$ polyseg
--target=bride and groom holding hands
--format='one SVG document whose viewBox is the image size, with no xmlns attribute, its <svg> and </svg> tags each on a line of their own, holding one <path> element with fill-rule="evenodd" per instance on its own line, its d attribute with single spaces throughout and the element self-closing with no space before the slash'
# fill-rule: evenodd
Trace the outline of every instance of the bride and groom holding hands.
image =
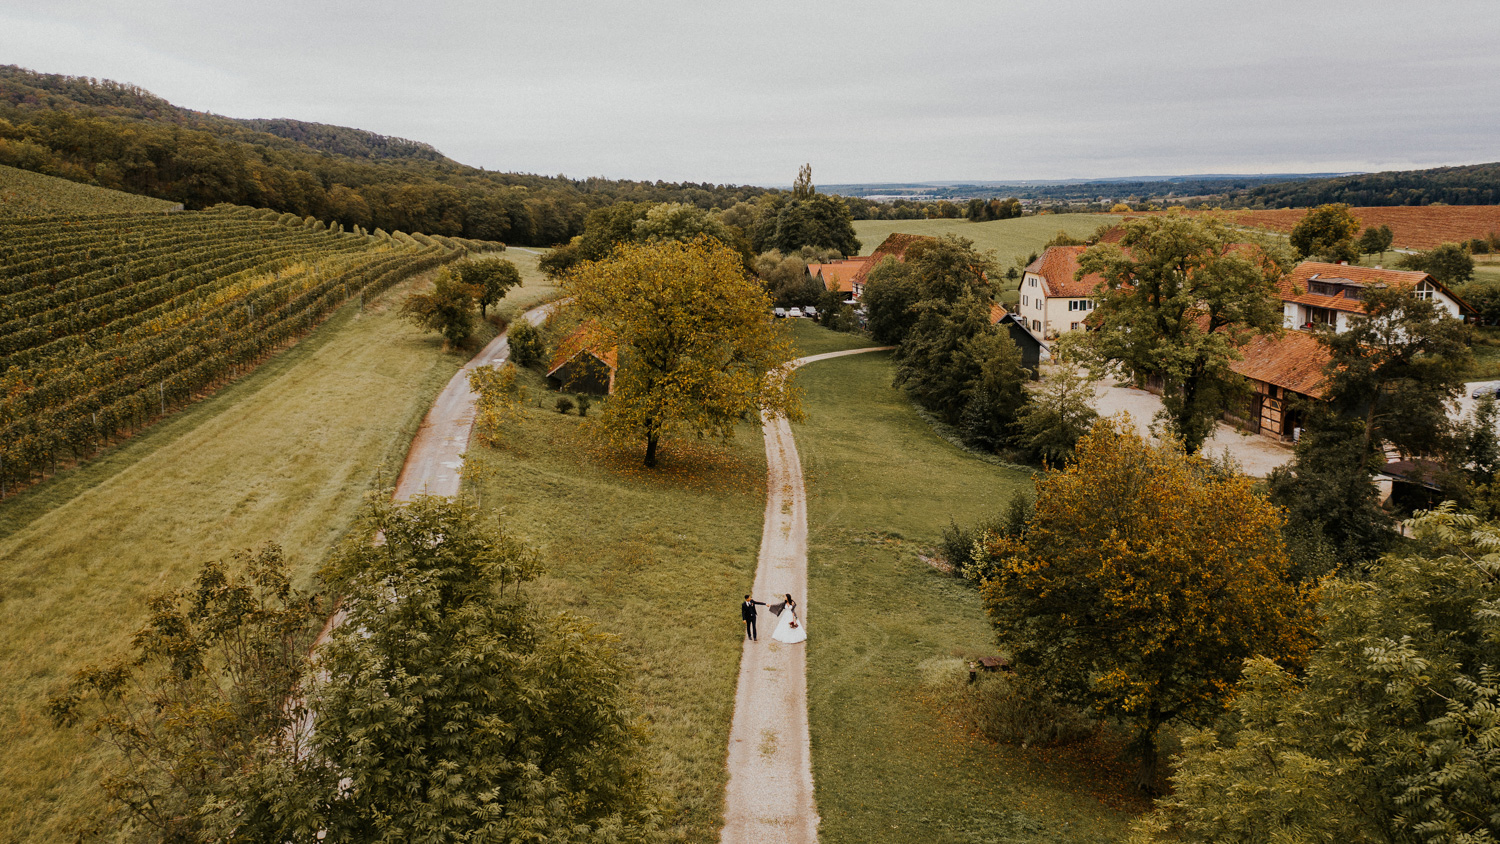
<svg viewBox="0 0 1500 844">
<path fill-rule="evenodd" d="M 805 628 L 796 612 L 796 603 L 790 594 L 786 594 L 783 601 L 770 604 L 752 599 L 751 595 L 746 594 L 742 606 L 742 618 L 745 624 L 747 638 L 753 641 L 757 640 L 757 606 L 766 606 L 770 612 L 780 617 L 772 636 L 774 640 L 789 644 L 803 642 L 807 637 Z"/>
</svg>

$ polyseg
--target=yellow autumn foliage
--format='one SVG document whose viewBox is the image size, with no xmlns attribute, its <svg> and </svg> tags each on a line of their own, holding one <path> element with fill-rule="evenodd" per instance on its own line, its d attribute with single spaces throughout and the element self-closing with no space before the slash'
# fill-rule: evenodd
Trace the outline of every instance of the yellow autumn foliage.
<svg viewBox="0 0 1500 844">
<path fill-rule="evenodd" d="M 620 243 L 608 259 L 580 264 L 562 280 L 574 309 L 596 326 L 599 345 L 617 349 L 618 361 L 613 392 L 600 415 L 598 429 L 619 446 L 646 445 L 645 465 L 653 466 L 659 441 L 684 435 L 729 438 L 740 419 L 758 412 L 782 413 L 796 419 L 801 414 L 797 390 L 777 370 L 794 356 L 789 335 L 771 319 L 771 303 L 759 282 L 745 274 L 739 254 L 713 239 L 702 235 L 689 243 L 666 240 L 642 244 Z"/>
<path fill-rule="evenodd" d="M 982 590 L 999 638 L 1020 670 L 1035 672 L 1066 697 L 1103 716 L 1122 719 L 1138 730 L 1135 747 L 1143 757 L 1142 786 L 1154 778 L 1156 730 L 1168 721 L 1201 722 L 1222 711 L 1246 659 L 1259 656 L 1298 666 L 1311 650 L 1314 615 L 1311 590 L 1289 582 L 1290 563 L 1280 533 L 1282 514 L 1253 489 L 1253 479 L 1215 469 L 1171 444 L 1156 446 L 1138 437 L 1128 420 L 1106 419 L 1079 441 L 1072 465 L 1038 479 L 1036 509 L 1021 540 L 991 536 L 981 542 L 991 565 Z"/>
</svg>

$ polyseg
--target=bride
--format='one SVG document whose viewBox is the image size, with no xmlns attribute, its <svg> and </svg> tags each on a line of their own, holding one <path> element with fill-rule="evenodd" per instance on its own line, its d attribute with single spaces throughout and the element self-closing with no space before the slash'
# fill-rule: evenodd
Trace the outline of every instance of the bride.
<svg viewBox="0 0 1500 844">
<path fill-rule="evenodd" d="M 796 603 L 788 593 L 785 597 L 784 609 L 780 614 L 780 620 L 773 634 L 772 638 L 777 641 L 790 644 L 804 642 L 807 637 L 805 627 L 796 613 Z"/>
</svg>

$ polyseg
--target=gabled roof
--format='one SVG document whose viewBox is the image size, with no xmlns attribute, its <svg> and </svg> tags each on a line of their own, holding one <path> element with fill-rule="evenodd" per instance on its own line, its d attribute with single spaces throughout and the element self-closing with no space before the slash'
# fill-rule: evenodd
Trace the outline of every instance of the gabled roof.
<svg viewBox="0 0 1500 844">
<path fill-rule="evenodd" d="M 618 346 L 605 344 L 596 325 L 586 321 L 576 329 L 561 342 L 548 368 L 547 376 L 551 377 L 561 368 L 581 353 L 587 353 L 602 362 L 613 373 L 618 367 Z"/>
<path fill-rule="evenodd" d="M 1276 385 L 1290 391 L 1315 398 L 1323 398 L 1324 368 L 1331 358 L 1329 350 L 1311 334 L 1298 331 L 1287 331 L 1280 335 L 1257 335 L 1238 350 L 1244 359 L 1231 362 L 1231 369 L 1242 376 Z"/>
<path fill-rule="evenodd" d="M 936 237 L 903 233 L 892 233 L 868 257 L 861 259 L 867 262 L 859 269 L 851 279 L 851 285 L 863 285 L 869 272 L 878 265 L 888 255 L 904 262 L 907 250 L 914 244 L 925 241 L 937 241 Z"/>
<path fill-rule="evenodd" d="M 1369 287 L 1411 288 L 1425 281 L 1442 291 L 1459 304 L 1461 310 L 1471 310 L 1466 304 L 1424 272 L 1383 269 L 1310 261 L 1303 261 L 1280 281 L 1280 295 L 1283 301 L 1348 312 L 1363 313 L 1363 301 L 1346 297 L 1342 291 L 1335 296 L 1309 292 L 1309 282 L 1322 281 L 1337 284 L 1345 284 L 1354 289 Z"/>
<path fill-rule="evenodd" d="M 1053 246 L 1047 248 L 1039 258 L 1026 267 L 1025 272 L 1035 274 L 1041 278 L 1044 295 L 1049 298 L 1086 298 L 1094 296 L 1097 284 L 1104 280 L 1097 272 L 1089 274 L 1080 279 L 1075 279 L 1079 266 L 1079 257 L 1088 246 Z"/>
<path fill-rule="evenodd" d="M 872 257 L 867 256 L 818 264 L 808 264 L 807 268 L 812 277 L 821 281 L 826 290 L 843 293 L 851 293 L 853 289 L 853 280 L 858 271 L 866 266 Z"/>
<path fill-rule="evenodd" d="M 998 323 L 1009 315 L 1007 310 L 998 302 L 992 302 L 990 308 L 990 322 L 992 325 Z"/>
</svg>

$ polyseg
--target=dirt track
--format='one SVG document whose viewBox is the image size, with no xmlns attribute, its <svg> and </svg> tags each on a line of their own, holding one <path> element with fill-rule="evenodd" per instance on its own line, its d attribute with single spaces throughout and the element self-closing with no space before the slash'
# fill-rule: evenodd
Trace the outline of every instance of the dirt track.
<svg viewBox="0 0 1500 844">
<path fill-rule="evenodd" d="M 728 754 L 729 777 L 721 844 L 813 844 L 817 841 L 818 815 L 814 801 L 806 700 L 806 644 L 785 645 L 770 638 L 777 618 L 763 612 L 759 626 L 759 642 L 744 642 Z M 768 494 L 762 538 L 752 595 L 759 600 L 775 601 L 775 596 L 791 593 L 799 602 L 799 615 L 806 625 L 811 614 L 806 587 L 807 528 L 805 491 L 796 447 L 788 422 L 782 417 L 764 417 L 763 426 L 768 466 Z M 792 362 L 792 368 L 823 359 L 878 350 L 869 348 L 809 356 Z M 809 637 L 816 637 L 816 627 L 808 624 Z"/>
<path fill-rule="evenodd" d="M 508 333 L 501 333 L 455 374 L 435 400 L 414 438 L 394 491 L 393 500 L 404 501 L 421 494 L 455 497 L 460 489 L 462 457 L 467 448 L 474 421 L 476 396 L 469 387 L 468 375 L 475 367 L 502 364 L 509 356 Z M 539 325 L 551 310 L 550 304 L 526 312 L 522 318 Z"/>
</svg>

